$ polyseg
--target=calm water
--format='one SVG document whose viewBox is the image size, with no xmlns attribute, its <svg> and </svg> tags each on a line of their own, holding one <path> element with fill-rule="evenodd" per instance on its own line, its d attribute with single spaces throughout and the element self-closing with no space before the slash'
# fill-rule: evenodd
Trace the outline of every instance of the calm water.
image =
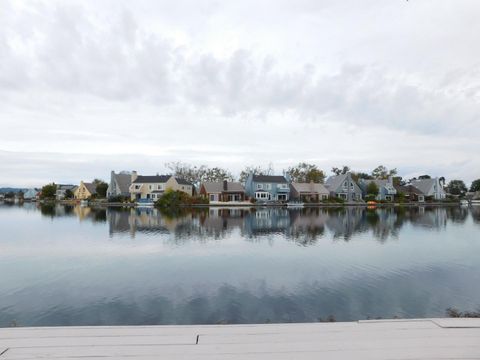
<svg viewBox="0 0 480 360">
<path fill-rule="evenodd" d="M 432 208 L 388 209 L 307 209 L 291 211 L 285 209 L 233 210 L 210 209 L 176 214 L 162 214 L 155 210 L 123 209 L 96 209 L 64 206 L 10 205 L 0 204 L 0 326 L 89 325 L 299 322 L 316 322 L 332 316 L 338 321 L 375 318 L 444 316 L 446 308 L 455 307 L 462 311 L 479 309 L 480 302 L 480 208 Z"/>
</svg>

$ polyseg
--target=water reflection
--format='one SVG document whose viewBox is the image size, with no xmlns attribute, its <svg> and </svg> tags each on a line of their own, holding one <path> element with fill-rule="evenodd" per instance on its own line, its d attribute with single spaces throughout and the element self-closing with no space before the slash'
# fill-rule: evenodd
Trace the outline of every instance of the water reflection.
<svg viewBox="0 0 480 360">
<path fill-rule="evenodd" d="M 318 239 L 322 237 L 327 229 L 333 234 L 333 238 L 348 241 L 357 234 L 368 233 L 381 242 L 385 242 L 390 238 L 398 238 L 399 231 L 406 225 L 434 230 L 444 229 L 448 222 L 462 224 L 471 216 L 476 223 L 480 223 L 480 207 L 415 207 L 367 208 L 360 207 L 340 208 L 306 208 L 302 209 L 268 208 L 251 209 L 247 208 L 214 208 L 178 209 L 173 212 L 151 208 L 124 208 L 120 207 L 96 208 L 66 205 L 43 204 L 36 205 L 43 215 L 49 218 L 75 216 L 82 221 L 108 222 L 110 236 L 127 233 L 134 239 L 137 232 L 144 233 L 174 234 L 179 238 L 190 238 L 194 236 L 202 238 L 221 239 L 237 228 L 243 237 L 257 241 L 270 235 L 280 234 L 301 245 L 315 244 Z"/>
<path fill-rule="evenodd" d="M 442 317 L 448 307 L 474 311 L 480 306 L 480 287 L 471 285 L 480 282 L 480 236 L 480 208 L 441 207 L 367 208 L 311 208 L 297 209 L 275 208 L 219 208 L 181 209 L 172 213 L 148 208 L 96 208 L 62 205 L 0 205 L 0 275 L 0 327 L 7 326 L 14 321 L 20 325 L 103 325 L 158 324 L 246 323 L 322 321 L 334 316 L 338 320 L 352 320 L 381 317 Z"/>
</svg>

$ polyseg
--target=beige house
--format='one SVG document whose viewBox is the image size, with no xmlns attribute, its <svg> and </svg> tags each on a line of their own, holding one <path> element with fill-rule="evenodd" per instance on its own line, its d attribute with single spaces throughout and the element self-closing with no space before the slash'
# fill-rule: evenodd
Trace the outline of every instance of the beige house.
<svg viewBox="0 0 480 360">
<path fill-rule="evenodd" d="M 88 183 L 81 181 L 79 186 L 75 189 L 74 194 L 74 198 L 76 199 L 83 200 L 91 198 L 92 196 L 96 194 L 96 185 L 92 183 Z"/>
<path fill-rule="evenodd" d="M 157 200 L 168 190 L 181 191 L 191 196 L 193 195 L 194 189 L 193 184 L 185 180 L 169 175 L 142 176 L 138 176 L 135 170 L 132 174 L 132 181 L 129 189 L 132 201 L 141 202 L 153 202 Z"/>
<path fill-rule="evenodd" d="M 311 202 L 317 202 L 328 199 L 330 191 L 322 184 L 310 182 L 311 183 L 300 183 L 292 182 L 291 185 L 291 198 L 297 200 Z"/>
</svg>

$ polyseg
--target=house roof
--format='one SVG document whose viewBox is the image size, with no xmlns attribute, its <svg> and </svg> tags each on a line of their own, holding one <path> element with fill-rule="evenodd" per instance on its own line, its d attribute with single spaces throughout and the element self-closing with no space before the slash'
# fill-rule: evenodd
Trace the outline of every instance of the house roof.
<svg viewBox="0 0 480 360">
<path fill-rule="evenodd" d="M 190 182 L 186 180 L 181 178 L 175 177 L 176 180 L 178 184 L 183 185 L 188 185 L 192 186 L 193 184 Z"/>
<path fill-rule="evenodd" d="M 88 183 L 84 182 L 83 184 L 92 195 L 95 194 L 96 194 L 96 185 L 92 183 Z"/>
<path fill-rule="evenodd" d="M 435 183 L 438 180 L 436 179 L 420 179 L 418 180 L 414 180 L 411 182 L 411 186 L 412 185 L 421 191 L 422 193 L 427 194 L 429 193 L 432 187 Z"/>
<path fill-rule="evenodd" d="M 390 182 L 386 179 L 363 179 L 359 181 L 361 181 L 365 183 L 367 185 L 371 183 L 375 183 L 378 187 L 384 187 Z"/>
<path fill-rule="evenodd" d="M 135 183 L 165 183 L 170 179 L 171 175 L 156 175 L 154 176 L 139 176 L 132 182 Z"/>
<path fill-rule="evenodd" d="M 128 193 L 129 192 L 129 188 L 131 184 L 131 176 L 130 174 L 126 174 L 120 173 L 118 174 L 114 174 L 114 178 L 119 188 L 120 192 L 124 193 Z"/>
<path fill-rule="evenodd" d="M 347 178 L 348 174 L 343 174 L 339 175 L 331 176 L 326 180 L 325 186 L 331 190 L 336 190 Z"/>
<path fill-rule="evenodd" d="M 284 176 L 264 175 L 253 175 L 252 180 L 255 182 L 275 183 L 287 183 L 287 181 L 285 177 Z"/>
<path fill-rule="evenodd" d="M 243 186 L 240 182 L 227 182 L 227 190 L 224 190 L 224 183 L 220 181 L 221 182 L 208 182 L 202 183 L 207 193 L 211 193 L 232 192 L 244 192 L 245 190 Z"/>
<path fill-rule="evenodd" d="M 327 188 L 322 184 L 310 182 L 311 183 L 297 183 L 295 182 L 291 184 L 292 186 L 297 192 L 302 193 L 310 193 L 329 194 L 329 192 Z"/>
<path fill-rule="evenodd" d="M 408 194 L 411 193 L 419 195 L 424 195 L 424 193 L 413 185 L 403 185 L 405 186 L 398 185 L 394 185 L 394 188 L 399 192 Z"/>
<path fill-rule="evenodd" d="M 72 190 L 76 188 L 78 186 L 76 185 L 64 184 L 61 184 L 57 185 L 57 190 Z"/>
</svg>

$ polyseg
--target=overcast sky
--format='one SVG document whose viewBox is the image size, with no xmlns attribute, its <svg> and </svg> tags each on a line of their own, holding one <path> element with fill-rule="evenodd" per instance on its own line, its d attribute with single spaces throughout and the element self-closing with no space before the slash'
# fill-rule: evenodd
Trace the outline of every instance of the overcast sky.
<svg viewBox="0 0 480 360">
<path fill-rule="evenodd" d="M 107 0 L 85 1 L 17 1 L 1 0 L 0 8 L 0 186 L 37 186 L 48 182 L 67 183 L 109 177 L 110 170 L 135 170 L 144 175 L 165 172 L 165 162 L 177 161 L 226 167 L 237 173 L 246 165 L 272 163 L 277 172 L 300 161 L 313 162 L 329 173 L 332 166 L 348 165 L 356 170 L 368 171 L 380 164 L 398 168 L 400 175 L 410 177 L 426 173 L 469 181 L 480 177 L 480 45 L 480 2 L 472 0 L 343 0 L 135 1 Z"/>
</svg>

